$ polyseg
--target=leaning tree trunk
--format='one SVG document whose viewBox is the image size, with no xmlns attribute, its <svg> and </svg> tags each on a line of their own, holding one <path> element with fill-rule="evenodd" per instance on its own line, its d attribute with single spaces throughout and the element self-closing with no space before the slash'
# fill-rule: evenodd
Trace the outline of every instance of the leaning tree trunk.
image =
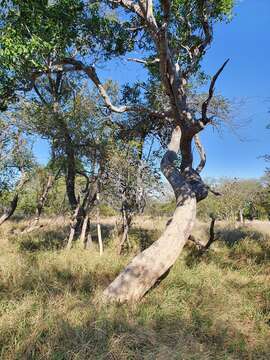
<svg viewBox="0 0 270 360">
<path fill-rule="evenodd" d="M 18 201 L 18 194 L 16 193 L 10 203 L 10 206 L 6 209 L 4 213 L 0 218 L 0 225 L 1 225 L 11 217 L 15 211 L 17 207 Z"/>
<path fill-rule="evenodd" d="M 176 197 L 176 208 L 172 220 L 168 225 L 160 238 L 148 248 L 134 258 L 124 271 L 112 282 L 104 292 L 105 299 L 118 302 L 133 301 L 139 300 L 156 282 L 164 273 L 166 273 L 175 262 L 182 250 L 190 235 L 195 221 L 196 213 L 196 203 L 199 195 L 199 200 L 207 196 L 207 191 L 202 182 L 198 174 L 192 169 L 185 169 L 182 175 L 174 165 L 179 149 L 181 137 L 181 131 L 178 126 L 173 132 L 171 141 L 165 154 L 161 162 L 161 170 L 172 186 Z"/>
<path fill-rule="evenodd" d="M 21 181 L 20 179 L 19 183 L 16 188 L 15 194 L 13 198 L 10 203 L 9 207 L 5 210 L 4 214 L 0 217 L 0 226 L 11 217 L 14 213 L 17 207 L 19 197 L 19 193 L 20 191 L 28 180 L 29 180 L 25 175 L 24 171 L 21 176 Z"/>
</svg>

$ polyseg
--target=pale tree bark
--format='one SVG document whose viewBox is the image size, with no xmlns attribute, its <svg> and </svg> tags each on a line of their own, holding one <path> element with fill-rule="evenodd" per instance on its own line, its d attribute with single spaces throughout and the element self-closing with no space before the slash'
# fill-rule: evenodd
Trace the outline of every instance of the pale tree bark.
<svg viewBox="0 0 270 360">
<path fill-rule="evenodd" d="M 77 206 L 71 219 L 70 227 L 70 231 L 67 244 L 66 247 L 67 250 L 70 250 L 72 246 L 72 243 L 74 238 L 79 224 L 81 219 L 81 209 L 80 198 L 78 198 L 77 205 Z"/>
<path fill-rule="evenodd" d="M 239 212 L 239 220 L 241 224 L 244 224 L 244 222 L 243 209 L 240 209 Z"/>
<path fill-rule="evenodd" d="M 92 236 L 90 230 L 88 234 L 87 233 L 87 238 L 85 244 L 85 249 L 87 250 L 91 248 L 93 242 L 92 240 Z"/>
<path fill-rule="evenodd" d="M 90 225 L 89 222 L 89 215 L 87 214 L 84 219 L 81 232 L 80 237 L 80 242 L 83 247 L 85 247 L 85 242 L 86 242 L 85 240 L 87 235 L 87 231 Z"/>
<path fill-rule="evenodd" d="M 196 199 L 197 195 L 195 191 L 198 185 L 194 182 L 190 183 L 179 171 L 174 165 L 180 145 L 181 137 L 181 131 L 178 126 L 173 132 L 171 141 L 161 163 L 161 170 L 172 186 L 176 197 L 177 206 L 171 221 L 160 238 L 148 248 L 134 258 L 122 273 L 112 282 L 104 292 L 105 299 L 120 302 L 139 300 L 174 263 L 178 257 L 189 237 L 195 221 L 196 213 Z"/>
</svg>

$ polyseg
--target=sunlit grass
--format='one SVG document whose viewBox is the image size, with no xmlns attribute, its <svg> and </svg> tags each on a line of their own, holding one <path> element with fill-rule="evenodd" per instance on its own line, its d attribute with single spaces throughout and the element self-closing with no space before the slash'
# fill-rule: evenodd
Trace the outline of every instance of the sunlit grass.
<svg viewBox="0 0 270 360">
<path fill-rule="evenodd" d="M 270 240 L 268 235 L 250 228 L 234 229 L 220 229 L 218 240 L 208 252 L 201 257 L 197 257 L 192 245 L 187 247 L 167 277 L 136 305 L 108 305 L 102 303 L 102 291 L 132 257 L 132 253 L 139 251 L 141 242 L 147 240 L 150 244 L 166 224 L 164 220 L 158 219 L 156 225 L 152 221 L 139 219 L 134 225 L 132 236 L 133 252 L 122 257 L 117 256 L 113 240 L 106 239 L 105 253 L 101 258 L 95 243 L 90 251 L 85 251 L 76 246 L 70 251 L 63 250 L 63 236 L 66 230 L 64 222 L 49 223 L 36 233 L 26 235 L 14 234 L 14 228 L 19 224 L 9 223 L 1 228 L 0 281 L 0 346 L 2 359 L 166 359 L 269 359 L 270 347 L 269 339 L 270 333 Z M 203 240 L 207 240 L 207 226 L 199 223 L 195 234 Z M 23 229 L 23 223 L 17 227 Z"/>
</svg>

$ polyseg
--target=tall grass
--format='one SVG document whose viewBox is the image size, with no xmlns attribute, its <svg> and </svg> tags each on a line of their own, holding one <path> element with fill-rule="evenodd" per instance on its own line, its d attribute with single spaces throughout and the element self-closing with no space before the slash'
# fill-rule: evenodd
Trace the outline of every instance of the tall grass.
<svg viewBox="0 0 270 360">
<path fill-rule="evenodd" d="M 68 252 L 63 249 L 63 239 L 67 230 L 65 221 L 51 222 L 35 233 L 22 236 L 14 230 L 24 229 L 25 223 L 8 223 L 1 230 L 0 275 L 0 353 L 2 359 L 139 359 L 159 360 L 182 359 L 269 359 L 270 349 L 270 239 L 268 235 L 251 228 L 229 229 L 223 226 L 219 230 L 219 237 L 213 248 L 201 257 L 197 257 L 192 245 L 187 247 L 169 274 L 159 285 L 149 292 L 141 302 L 135 305 L 110 305 L 102 303 L 102 291 L 136 252 L 153 241 L 166 223 L 162 220 L 137 219 L 131 234 L 133 249 L 131 253 L 122 257 L 117 256 L 115 247 L 108 230 L 104 255 L 100 258 L 96 244 L 87 252 L 76 247 Z M 195 235 L 207 240 L 207 228 L 205 224 L 198 224 Z"/>
</svg>

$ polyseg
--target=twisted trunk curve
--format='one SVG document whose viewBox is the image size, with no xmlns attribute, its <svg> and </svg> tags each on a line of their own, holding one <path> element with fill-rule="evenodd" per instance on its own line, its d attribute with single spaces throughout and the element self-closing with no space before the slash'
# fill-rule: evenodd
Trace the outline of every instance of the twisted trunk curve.
<svg viewBox="0 0 270 360">
<path fill-rule="evenodd" d="M 124 270 L 104 291 L 104 296 L 106 300 L 115 301 L 122 303 L 128 301 L 138 301 L 156 282 L 174 264 L 188 239 L 194 225 L 196 214 L 196 202 L 206 196 L 207 192 L 203 186 L 199 176 L 194 170 L 185 170 L 184 177 L 174 165 L 179 149 L 181 137 L 181 130 L 177 126 L 172 135 L 171 141 L 165 154 L 161 162 L 161 170 L 173 188 L 176 198 L 176 208 L 172 219 L 159 239 L 148 248 L 136 256 Z"/>
</svg>

